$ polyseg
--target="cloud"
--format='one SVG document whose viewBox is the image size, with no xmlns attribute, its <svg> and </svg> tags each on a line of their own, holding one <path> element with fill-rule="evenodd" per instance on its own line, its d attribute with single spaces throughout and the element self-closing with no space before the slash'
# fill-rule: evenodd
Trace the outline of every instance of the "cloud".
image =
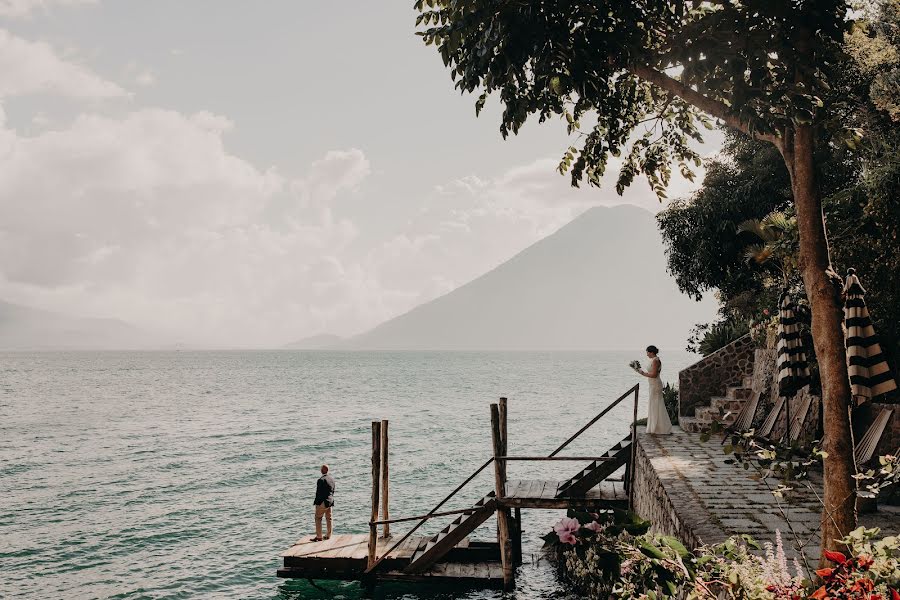
<svg viewBox="0 0 900 600">
<path fill-rule="evenodd" d="M 187 116 L 171 111 L 145 108 L 117 119 L 96 115 L 80 115 L 69 128 L 28 137 L 0 125 L 0 157 L 6 166 L 0 174 L 0 297 L 50 309 L 123 318 L 164 333 L 211 344 L 269 344 L 281 341 L 288 331 L 319 330 L 337 307 L 344 307 L 341 317 L 352 327 L 362 327 L 372 307 L 352 294 L 375 287 L 363 272 L 343 265 L 338 255 L 357 234 L 354 224 L 333 215 L 327 201 L 366 176 L 368 162 L 359 150 L 329 153 L 310 167 L 306 177 L 290 181 L 273 169 L 262 170 L 225 150 L 224 137 L 232 123 L 210 112 Z M 269 222 L 271 206 L 278 205 L 286 222 Z M 358 303 L 360 319 L 351 314 Z"/>
<path fill-rule="evenodd" d="M 95 4 L 98 0 L 0 0 L 0 17 L 18 18 L 31 16 L 34 12 L 48 12 L 52 7 L 57 6 L 65 7 L 91 4 Z"/>
<path fill-rule="evenodd" d="M 142 87 L 148 87 L 154 85 L 156 82 L 156 78 L 152 71 L 148 70 L 145 70 L 135 76 L 134 80 L 136 84 Z"/>
<path fill-rule="evenodd" d="M 88 69 L 74 62 L 60 58 L 49 44 L 42 42 L 32 42 L 15 36 L 0 28 L 0 93 L 0 98 L 41 93 L 50 93 L 72 98 L 89 99 L 99 99 L 123 97 L 128 95 L 126 91 L 116 84 L 100 77 Z"/>
</svg>

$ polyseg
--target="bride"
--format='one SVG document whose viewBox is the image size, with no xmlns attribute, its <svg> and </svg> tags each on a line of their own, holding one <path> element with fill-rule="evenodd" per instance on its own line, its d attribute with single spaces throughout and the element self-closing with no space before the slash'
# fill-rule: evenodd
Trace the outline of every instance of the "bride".
<svg viewBox="0 0 900 600">
<path fill-rule="evenodd" d="M 639 374 L 649 379 L 649 406 L 646 432 L 651 434 L 658 435 L 667 435 L 671 433 L 672 427 L 662 395 L 662 385 L 660 377 L 661 367 L 661 361 L 658 356 L 659 349 L 655 346 L 651 345 L 646 348 L 647 357 L 651 359 L 649 371 L 637 370 Z"/>
</svg>

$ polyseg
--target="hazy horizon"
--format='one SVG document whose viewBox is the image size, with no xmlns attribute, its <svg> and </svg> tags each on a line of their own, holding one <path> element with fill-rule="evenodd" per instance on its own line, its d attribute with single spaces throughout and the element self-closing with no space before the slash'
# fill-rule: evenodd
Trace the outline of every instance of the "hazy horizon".
<svg viewBox="0 0 900 600">
<path fill-rule="evenodd" d="M 459 97 L 437 55 L 413 35 L 415 12 L 408 3 L 316 5 L 279 0 L 260 7 L 206 1 L 131 3 L 85 0 L 20 0 L 0 3 L 0 143 L 5 162 L 0 181 L 0 301 L 82 318 L 112 318 L 185 345 L 271 347 L 319 334 L 347 336 L 362 332 L 462 285 L 497 266 L 593 206 L 632 204 L 654 212 L 663 207 L 641 179 L 620 198 L 612 187 L 574 189 L 554 169 L 569 141 L 561 123 L 525 127 L 521 134 L 504 142 L 498 132 L 498 106 L 490 103 L 480 118 L 474 118 L 474 97 Z M 673 176 L 670 198 L 687 193 L 696 186 Z M 721 134 L 713 132 L 702 153 L 715 152 Z"/>
</svg>

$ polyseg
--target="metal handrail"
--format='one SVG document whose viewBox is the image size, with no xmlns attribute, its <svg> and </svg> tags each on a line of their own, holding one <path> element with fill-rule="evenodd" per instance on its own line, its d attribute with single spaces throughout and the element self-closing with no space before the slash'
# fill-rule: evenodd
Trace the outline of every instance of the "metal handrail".
<svg viewBox="0 0 900 600">
<path fill-rule="evenodd" d="M 639 384 L 635 384 L 635 385 L 619 397 L 596 416 L 549 455 L 550 457 L 554 456 L 579 436 L 597 421 L 608 413 L 613 408 L 639 388 Z"/>
<path fill-rule="evenodd" d="M 544 460 L 609 460 L 605 457 L 556 457 L 556 455 L 623 400 L 633 393 L 635 397 L 634 408 L 634 420 L 631 427 L 632 449 L 632 464 L 633 461 L 637 414 L 637 404 L 639 384 L 635 384 L 563 443 L 548 456 L 544 457 L 521 457 L 509 456 L 491 457 L 441 501 L 428 513 L 419 517 L 410 517 L 384 521 L 370 521 L 370 531 L 374 531 L 378 524 L 418 520 L 420 521 L 378 558 L 365 570 L 365 574 L 370 573 L 398 547 L 429 519 L 447 514 L 458 514 L 466 512 L 472 512 L 472 509 L 464 509 L 442 513 L 436 511 L 454 496 L 495 460 L 527 460 L 531 461 Z"/>
<path fill-rule="evenodd" d="M 426 520 L 436 517 L 447 516 L 457 514 L 471 513 L 476 511 L 478 509 L 470 507 L 468 508 L 446 511 L 431 513 L 424 515 L 383 520 L 371 521 L 369 525 L 375 525 L 392 524 L 402 522 L 407 522 L 417 520 Z"/>
<path fill-rule="evenodd" d="M 497 456 L 496 460 L 513 461 L 604 461 L 611 460 L 611 457 L 606 456 L 598 457 L 576 456 L 568 456 L 564 457 L 554 456 Z"/>
<path fill-rule="evenodd" d="M 397 542 L 386 551 L 381 557 L 376 559 L 374 563 L 366 569 L 365 573 L 367 574 L 374 570 L 387 556 L 405 541 L 422 525 L 437 512 L 438 509 L 442 506 L 486 468 L 495 460 L 493 456 L 484 463 L 463 482 L 458 486 L 440 502 Z M 370 525 L 370 528 L 375 525 Z"/>
</svg>

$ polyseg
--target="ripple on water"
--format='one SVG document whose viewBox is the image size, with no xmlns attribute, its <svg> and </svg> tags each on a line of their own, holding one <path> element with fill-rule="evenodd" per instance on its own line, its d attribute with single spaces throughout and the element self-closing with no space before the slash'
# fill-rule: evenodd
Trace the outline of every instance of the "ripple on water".
<svg viewBox="0 0 900 600">
<path fill-rule="evenodd" d="M 0 598 L 232 598 L 298 600 L 364 597 L 357 583 L 321 582 L 321 590 L 307 582 L 276 579 L 280 551 L 312 530 L 311 506 L 319 465 L 329 463 L 337 480 L 336 526 L 339 532 L 365 533 L 368 519 L 370 420 L 391 419 L 391 513 L 396 516 L 426 512 L 491 453 L 487 404 L 500 395 L 510 396 L 510 445 L 530 452 L 550 448 L 600 410 L 599 390 L 623 390 L 633 385 L 633 375 L 624 368 L 633 353 L 420 353 L 208 352 L 8 353 L 0 355 L 4 381 L 0 393 L 0 488 L 13 494 L 0 494 Z M 514 598 L 526 600 L 568 599 L 546 561 L 521 566 Z M 498 600 L 499 593 L 474 589 L 387 585 L 378 597 L 409 600 Z M 559 515 L 549 511 L 525 511 L 525 551 L 538 552 L 540 537 Z M 461 507 L 492 488 L 492 474 L 485 472 L 458 495 Z M 488 540 L 494 535 L 490 521 L 476 536 Z M 436 520 L 422 530 L 434 531 L 445 525 Z M 680 365 L 671 355 L 667 363 L 676 373 Z"/>
</svg>

